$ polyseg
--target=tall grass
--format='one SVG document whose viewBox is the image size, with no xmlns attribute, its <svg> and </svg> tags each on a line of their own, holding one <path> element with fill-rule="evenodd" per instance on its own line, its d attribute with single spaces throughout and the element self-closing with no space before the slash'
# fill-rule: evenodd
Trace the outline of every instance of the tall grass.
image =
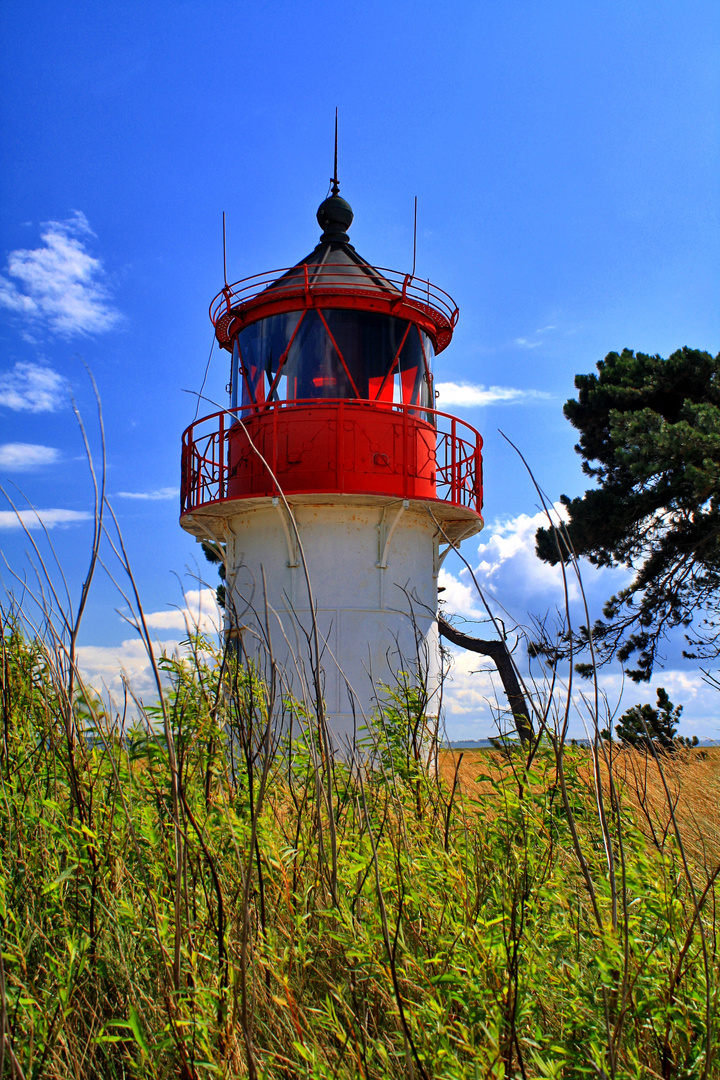
<svg viewBox="0 0 720 1080">
<path fill-rule="evenodd" d="M 412 694 L 389 699 L 373 739 L 374 769 L 347 760 L 324 762 L 315 724 L 296 707 L 295 723 L 303 732 L 290 746 L 273 744 L 273 712 L 294 707 L 242 665 L 194 637 L 187 658 L 162 661 L 169 681 L 162 700 L 126 732 L 89 691 L 76 692 L 69 721 L 59 659 L 8 618 L 3 633 L 0 890 L 5 1074 L 21 1077 L 320 1077 L 633 1076 L 695 1077 L 717 1075 L 713 1021 L 718 999 L 716 851 L 683 845 L 683 830 L 672 828 L 672 805 L 653 795 L 653 830 L 643 814 L 632 769 L 646 770 L 641 756 L 614 758 L 603 827 L 590 751 L 541 742 L 531 757 L 516 750 L 478 756 L 473 770 L 446 754 L 434 776 L 407 749 L 406 733 L 414 724 Z M 680 791 L 704 763 L 686 756 Z M 334 815 L 335 849 L 329 844 L 328 806 Z M 607 843 L 614 849 L 615 875 L 609 873 Z"/>
</svg>

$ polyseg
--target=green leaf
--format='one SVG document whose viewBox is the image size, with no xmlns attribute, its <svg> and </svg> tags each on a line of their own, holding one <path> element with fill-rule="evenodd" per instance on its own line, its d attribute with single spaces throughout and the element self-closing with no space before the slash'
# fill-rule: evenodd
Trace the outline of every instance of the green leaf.
<svg viewBox="0 0 720 1080">
<path fill-rule="evenodd" d="M 131 1006 L 129 1012 L 129 1025 L 133 1033 L 136 1042 L 142 1051 L 149 1054 L 149 1048 L 145 1040 L 139 1015 L 134 1006 Z"/>
</svg>

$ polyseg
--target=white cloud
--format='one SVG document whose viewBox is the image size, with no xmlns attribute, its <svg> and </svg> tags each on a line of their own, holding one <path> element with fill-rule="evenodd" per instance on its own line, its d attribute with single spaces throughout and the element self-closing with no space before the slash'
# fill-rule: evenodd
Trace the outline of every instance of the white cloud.
<svg viewBox="0 0 720 1080">
<path fill-rule="evenodd" d="M 523 514 L 489 523 L 481 535 L 475 560 L 470 559 L 477 583 L 514 640 L 513 619 L 524 625 L 529 622 L 528 613 L 538 613 L 564 606 L 561 568 L 543 563 L 535 554 L 535 535 L 538 527 L 548 525 L 543 511 L 532 515 Z M 506 706 L 502 688 L 490 658 L 451 648 L 454 660 L 444 694 L 448 735 L 452 738 L 484 738 L 497 733 L 496 715 Z M 439 574 L 439 583 L 445 586 L 445 612 L 469 619 L 483 619 L 485 613 L 467 568 L 462 568 L 457 576 L 444 566 Z M 473 636 L 493 638 L 497 636 L 492 626 L 466 627 L 458 626 Z M 569 573 L 570 599 L 575 602 L 580 598 L 578 585 Z M 522 643 L 515 654 L 521 667 L 528 666 Z M 583 735 L 580 719 L 576 717 L 574 735 Z M 553 509 L 562 516 L 566 510 L 559 504 Z M 598 571 L 591 570 L 594 581 Z M 611 590 L 603 594 L 604 600 Z"/>
<path fill-rule="evenodd" d="M 115 646 L 81 645 L 78 649 L 78 662 L 83 679 L 100 693 L 106 687 L 117 701 L 122 698 L 124 676 L 135 696 L 148 698 L 156 696 L 156 686 L 151 664 L 144 644 L 139 636 L 125 640 Z M 224 622 L 213 592 L 210 588 L 186 591 L 183 603 L 179 608 L 145 613 L 146 622 L 160 640 L 155 655 L 162 653 L 181 657 L 189 655 L 187 648 L 181 645 L 177 632 L 184 638 L 189 630 L 196 628 L 209 637 L 216 634 Z M 174 636 L 170 639 L 161 631 L 174 631 Z"/>
<path fill-rule="evenodd" d="M 186 632 L 188 627 L 195 627 L 205 634 L 217 633 L 223 624 L 222 614 L 217 604 L 214 590 L 207 588 L 197 590 L 187 590 L 184 595 L 184 604 L 158 612 L 145 613 L 145 619 L 148 626 L 156 630 L 169 630 Z"/>
<path fill-rule="evenodd" d="M 564 609 L 561 569 L 544 564 L 535 554 L 535 534 L 538 527 L 548 525 L 544 512 L 524 514 L 490 523 L 480 537 L 477 560 L 471 560 L 476 580 L 514 640 L 512 619 L 527 623 L 529 614 L 550 611 L 549 631 L 552 627 L 554 608 Z M 634 703 L 655 703 L 657 686 L 664 686 L 674 703 L 685 705 L 679 733 L 719 738 L 718 691 L 705 683 L 701 671 L 685 668 L 656 669 L 651 685 L 631 683 L 615 665 L 598 671 L 601 696 L 600 727 L 606 727 L 614 710 L 618 716 Z M 450 647 L 454 659 L 444 691 L 448 738 L 480 739 L 495 734 L 497 709 L 506 707 L 502 687 L 490 658 Z M 484 613 L 467 568 L 455 574 L 443 566 L 438 581 L 444 588 L 445 612 L 469 619 L 483 619 Z M 600 613 L 601 603 L 626 583 L 630 572 L 623 568 L 600 570 L 582 562 L 583 583 L 592 619 Z M 583 738 L 591 727 L 593 683 L 575 677 L 569 735 Z M 573 621 L 577 627 L 586 617 L 580 602 L 580 590 L 571 569 L 568 574 Z M 489 626 L 466 627 L 458 626 L 473 636 L 493 638 L 497 636 Z M 559 668 L 555 702 L 561 702 L 568 664 Z M 528 662 L 522 640 L 515 654 L 521 671 L 528 671 Z M 543 666 L 534 660 L 531 670 L 543 681 Z M 553 510 L 562 517 L 566 512 L 559 503 Z"/>
<path fill-rule="evenodd" d="M 635 685 L 616 670 L 601 669 L 598 678 L 600 697 L 598 725 L 601 729 L 610 725 L 614 727 L 622 713 L 635 704 L 656 704 L 657 687 L 664 686 L 674 704 L 685 707 L 678 726 L 679 734 L 720 740 L 720 721 L 718 717 L 718 691 L 704 683 L 701 672 L 690 670 L 657 670 L 650 684 Z M 504 721 L 509 719 L 506 699 L 493 663 L 489 658 L 451 647 L 452 662 L 443 692 L 446 732 L 449 739 L 483 739 L 497 734 L 499 713 L 505 712 Z M 575 677 L 569 717 L 569 737 L 580 738 L 594 735 L 594 690 L 591 682 Z M 566 687 L 563 681 L 567 674 L 567 668 L 559 671 L 554 693 L 555 709 L 549 712 L 550 723 L 557 723 L 564 714 Z M 527 660 L 521 647 L 515 654 L 521 673 L 527 673 Z M 541 705 L 548 688 L 541 683 L 537 688 L 536 704 Z M 526 677 L 526 685 L 530 694 L 534 693 L 532 681 Z"/>
<path fill-rule="evenodd" d="M 39 529 L 43 527 L 51 529 L 57 526 L 68 526 L 91 520 L 92 514 L 86 511 L 77 511 L 53 508 L 49 509 L 10 511 L 0 511 L 0 530 L 27 529 Z"/>
<path fill-rule="evenodd" d="M 44 325 L 65 336 L 83 333 L 99 333 L 109 330 L 118 323 L 120 315 L 111 305 L 102 261 L 88 253 L 85 240 L 94 235 L 83 213 L 76 211 L 66 222 L 46 222 L 41 233 L 42 245 L 33 249 L 19 249 L 10 253 L 7 262 L 7 276 L 0 275 L 0 304 L 19 315 Z"/>
<path fill-rule="evenodd" d="M 519 337 L 515 339 L 515 344 L 516 344 L 522 347 L 531 349 L 542 345 L 542 341 L 532 341 L 532 342 L 527 339 Z"/>
<path fill-rule="evenodd" d="M 563 574 L 561 565 L 552 566 L 538 558 L 535 551 L 535 538 L 538 527 L 548 527 L 548 519 L 543 510 L 531 515 L 523 513 L 511 518 L 497 520 L 487 525 L 481 534 L 475 571 L 477 581 L 486 594 L 495 597 L 518 619 L 524 620 L 528 611 L 538 615 L 548 609 L 565 608 Z M 578 605 L 584 591 L 590 605 L 591 619 L 599 617 L 602 604 L 629 581 L 631 574 L 625 567 L 597 568 L 580 558 L 579 569 L 582 581 L 582 591 L 573 566 L 567 566 L 566 575 L 569 598 L 572 605 Z M 566 520 L 566 508 L 558 502 L 551 509 L 553 521 Z M 575 606 L 573 618 L 576 624 L 586 620 L 584 608 Z M 467 577 L 467 570 L 462 570 L 460 576 Z"/>
<path fill-rule="evenodd" d="M 442 382 L 434 384 L 438 394 L 438 404 L 441 409 L 447 406 L 481 407 L 493 404 L 523 404 L 533 401 L 550 399 L 551 395 L 540 391 L 497 386 L 486 387 L 482 385 L 448 382 Z"/>
<path fill-rule="evenodd" d="M 462 582 L 452 574 L 443 566 L 438 573 L 438 586 L 444 590 L 440 595 L 446 612 L 472 619 L 482 618 L 486 614 L 478 596 L 475 587 L 468 583 Z"/>
<path fill-rule="evenodd" d="M 100 693 L 108 690 L 116 706 L 123 700 L 125 680 L 133 696 L 147 703 L 157 700 L 157 686 L 153 669 L 144 642 L 138 637 L 127 639 L 115 646 L 82 645 L 77 648 L 78 665 L 83 682 Z M 161 643 L 156 641 L 154 649 L 156 659 L 163 655 L 184 659 L 190 655 L 188 648 L 175 639 L 166 639 Z M 132 718 L 138 714 L 134 703 L 130 703 L 129 712 Z M 166 686 L 169 678 L 161 671 L 161 682 Z M 201 653 L 201 659 L 207 658 L 207 654 Z"/>
<path fill-rule="evenodd" d="M 495 683 L 499 681 L 494 674 L 495 670 L 492 660 L 488 657 L 451 647 L 449 651 L 452 660 L 443 690 L 443 700 L 446 716 L 446 724 L 450 738 L 484 738 L 498 733 L 493 714 L 493 706 L 497 704 L 502 708 L 502 686 L 497 697 Z"/>
<path fill-rule="evenodd" d="M 143 697 L 155 689 L 154 674 L 144 645 L 141 638 L 126 639 L 118 646 L 80 645 L 77 651 L 80 673 L 84 681 L 100 693 L 106 687 L 118 701 L 123 696 L 123 675 L 136 696 Z M 167 641 L 163 647 L 170 654 L 178 649 L 178 642 Z"/>
<path fill-rule="evenodd" d="M 117 497 L 126 499 L 143 500 L 167 500 L 179 498 L 179 489 L 175 487 L 166 487 L 146 492 L 129 492 L 123 491 L 117 492 Z"/>
<path fill-rule="evenodd" d="M 556 603 L 562 604 L 562 572 L 560 566 L 552 566 L 540 560 L 535 553 L 535 535 L 539 527 L 547 527 L 548 521 L 544 511 L 533 515 L 521 514 L 515 517 L 493 522 L 482 534 L 478 550 L 480 560 L 475 570 L 480 586 L 496 594 L 511 591 L 513 595 L 525 597 L 548 593 Z M 566 516 L 565 508 L 559 503 L 554 506 L 555 513 L 561 517 Z M 570 579 L 571 599 L 577 598 L 578 593 L 577 585 Z"/>
<path fill-rule="evenodd" d="M 548 525 L 545 513 L 540 512 L 533 515 L 521 514 L 515 517 L 489 523 L 481 535 L 476 559 L 467 558 L 473 575 L 465 565 L 455 574 L 446 565 L 440 570 L 438 582 L 446 589 L 441 595 L 446 613 L 470 620 L 487 619 L 487 614 L 478 593 L 478 586 L 496 615 L 510 630 L 515 619 L 519 625 L 528 625 L 532 616 L 565 607 L 561 567 L 545 564 L 535 555 L 535 535 L 538 527 Z M 580 598 L 580 590 L 572 572 L 568 572 L 569 599 L 575 604 Z M 484 631 L 468 628 L 469 633 L 478 636 L 496 636 L 490 626 Z M 559 504 L 554 509 L 564 515 L 565 509 Z M 598 571 L 590 570 L 594 581 Z"/>
<path fill-rule="evenodd" d="M 60 459 L 60 453 L 56 448 L 37 444 L 19 443 L 8 443 L 0 445 L 0 467 L 10 471 L 25 471 L 43 466 L 57 463 Z"/>
<path fill-rule="evenodd" d="M 55 411 L 66 401 L 66 384 L 62 377 L 49 367 L 28 362 L 17 362 L 12 371 L 0 373 L 0 404 L 14 411 L 23 411 L 36 413 Z"/>
</svg>

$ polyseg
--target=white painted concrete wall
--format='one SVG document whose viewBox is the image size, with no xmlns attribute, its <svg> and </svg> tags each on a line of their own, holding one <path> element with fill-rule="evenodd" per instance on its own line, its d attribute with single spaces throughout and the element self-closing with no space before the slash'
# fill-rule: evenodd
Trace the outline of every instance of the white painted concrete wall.
<svg viewBox="0 0 720 1080">
<path fill-rule="evenodd" d="M 431 697 L 428 714 L 438 710 L 439 652 L 436 621 L 437 593 L 438 529 L 423 503 L 383 502 L 368 505 L 368 498 L 331 503 L 305 501 L 290 504 L 305 554 L 323 647 L 322 668 L 329 725 L 338 744 L 343 744 L 372 715 L 380 682 L 394 685 L 402 667 L 416 676 L 419 663 Z M 294 696 L 301 700 L 306 693 L 313 700 L 310 652 L 306 635 L 311 630 L 310 605 L 307 582 L 292 523 L 281 500 L 265 500 L 251 507 L 235 504 L 241 511 L 225 518 L 228 593 L 247 653 L 258 658 L 262 670 L 267 659 L 268 642 L 287 674 Z"/>
</svg>

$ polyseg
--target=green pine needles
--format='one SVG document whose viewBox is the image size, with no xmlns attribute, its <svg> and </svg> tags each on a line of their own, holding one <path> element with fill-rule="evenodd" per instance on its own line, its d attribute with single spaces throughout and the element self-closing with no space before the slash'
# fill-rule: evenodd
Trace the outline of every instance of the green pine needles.
<svg viewBox="0 0 720 1080">
<path fill-rule="evenodd" d="M 627 585 L 605 603 L 604 618 L 593 623 L 592 636 L 595 663 L 618 658 L 634 681 L 649 681 L 663 640 L 675 627 L 687 631 L 688 658 L 716 659 L 720 654 L 719 591 L 720 583 L 720 355 L 683 347 L 666 358 L 626 350 L 609 353 L 592 374 L 576 376 L 577 397 L 564 405 L 564 414 L 580 434 L 576 450 L 582 459 L 582 470 L 596 484 L 581 497 L 560 497 L 568 517 L 561 529 L 551 526 L 538 529 L 536 546 L 539 557 L 551 564 L 583 556 L 598 567 L 626 566 L 634 575 Z M 590 647 L 590 628 L 584 627 L 572 643 L 574 649 Z M 577 670 L 589 675 L 592 665 L 580 664 Z M 568 657 L 567 643 L 555 655 Z"/>
</svg>

